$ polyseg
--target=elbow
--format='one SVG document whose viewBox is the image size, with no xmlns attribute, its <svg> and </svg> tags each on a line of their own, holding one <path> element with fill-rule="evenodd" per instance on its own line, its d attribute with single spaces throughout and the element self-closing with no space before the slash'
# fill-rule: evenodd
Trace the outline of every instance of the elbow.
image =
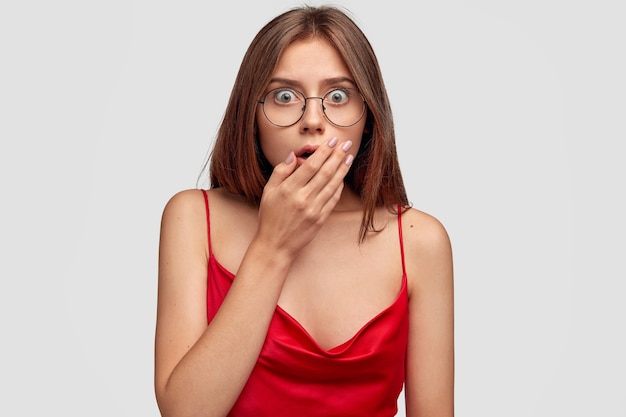
<svg viewBox="0 0 626 417">
<path fill-rule="evenodd" d="M 199 414 L 195 414 L 185 406 L 185 402 L 180 396 L 170 392 L 164 387 L 155 389 L 155 395 L 157 404 L 161 417 L 199 417 Z M 206 414 L 201 417 L 207 417 Z"/>
<path fill-rule="evenodd" d="M 182 414 L 180 414 L 175 411 L 175 407 L 171 404 L 172 402 L 168 398 L 165 388 L 160 389 L 156 387 L 155 392 L 156 401 L 161 417 L 182 417 Z"/>
<path fill-rule="evenodd" d="M 155 395 L 157 404 L 161 417 L 224 417 L 228 414 L 220 413 L 210 407 L 202 406 L 178 393 L 169 392 L 164 388 L 162 389 L 155 389 Z"/>
</svg>

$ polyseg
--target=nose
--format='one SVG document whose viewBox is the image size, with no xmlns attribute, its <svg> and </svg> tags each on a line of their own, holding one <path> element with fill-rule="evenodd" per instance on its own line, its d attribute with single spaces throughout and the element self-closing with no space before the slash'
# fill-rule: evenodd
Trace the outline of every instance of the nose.
<svg viewBox="0 0 626 417">
<path fill-rule="evenodd" d="M 305 100 L 305 107 L 303 115 L 300 121 L 300 129 L 304 132 L 318 132 L 323 133 L 325 128 L 326 120 L 323 110 L 323 97 L 307 97 Z"/>
</svg>

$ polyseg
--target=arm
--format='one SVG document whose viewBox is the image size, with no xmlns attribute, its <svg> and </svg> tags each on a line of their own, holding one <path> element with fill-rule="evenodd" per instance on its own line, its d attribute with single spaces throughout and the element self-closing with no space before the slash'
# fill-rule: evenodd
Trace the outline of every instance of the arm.
<svg viewBox="0 0 626 417">
<path fill-rule="evenodd" d="M 252 242 L 229 294 L 213 321 L 207 327 L 206 312 L 206 238 L 206 227 L 204 207 L 200 193 L 196 191 L 193 196 L 185 192 L 174 197 L 164 209 L 160 246 L 159 273 L 159 288 L 155 350 L 155 391 L 162 416 L 226 415 L 241 391 L 256 361 L 280 291 L 281 280 L 289 266 L 287 258 L 268 253 L 268 248 Z M 249 266 L 254 264 L 257 268 L 253 273 Z"/>
<path fill-rule="evenodd" d="M 405 246 L 408 250 L 406 259 L 409 284 L 409 338 L 407 356 L 405 393 L 407 417 L 452 417 L 454 413 L 454 338 L 453 275 L 452 256 L 449 238 L 443 226 L 435 219 L 416 210 L 411 210 L 403 217 L 403 223 L 410 227 L 404 227 L 405 235 Z"/>
<path fill-rule="evenodd" d="M 155 392 L 162 415 L 167 417 L 224 416 L 229 412 L 244 386 L 258 358 L 285 279 L 292 262 L 299 252 L 315 235 L 338 201 L 349 165 L 345 163 L 346 152 L 340 147 L 323 146 L 297 170 L 295 160 L 277 165 L 264 191 L 259 212 L 259 225 L 239 268 L 237 275 L 219 311 L 207 327 L 206 306 L 207 243 L 204 207 L 200 193 L 192 191 L 180 193 L 169 201 L 163 213 L 159 254 L 159 288 L 155 345 Z"/>
</svg>

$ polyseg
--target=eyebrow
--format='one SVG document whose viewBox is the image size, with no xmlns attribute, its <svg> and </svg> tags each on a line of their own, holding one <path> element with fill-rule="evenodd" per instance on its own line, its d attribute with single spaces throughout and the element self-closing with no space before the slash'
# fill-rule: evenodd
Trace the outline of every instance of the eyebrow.
<svg viewBox="0 0 626 417">
<path fill-rule="evenodd" d="M 336 84 L 340 84 L 346 82 L 351 84 L 356 87 L 356 83 L 351 79 L 347 77 L 336 77 L 323 80 L 322 83 L 325 86 L 330 86 Z M 272 78 L 269 82 L 269 84 L 277 83 L 282 84 L 293 87 L 302 87 L 302 85 L 299 81 L 283 78 Z"/>
</svg>

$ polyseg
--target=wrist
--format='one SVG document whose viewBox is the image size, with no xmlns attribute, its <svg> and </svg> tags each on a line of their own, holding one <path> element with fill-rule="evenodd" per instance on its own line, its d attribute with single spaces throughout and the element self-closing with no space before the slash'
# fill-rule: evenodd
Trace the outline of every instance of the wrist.
<svg viewBox="0 0 626 417">
<path fill-rule="evenodd" d="M 288 250 L 285 245 L 281 245 L 276 242 L 256 236 L 251 242 L 245 257 L 250 258 L 254 260 L 254 265 L 263 265 L 267 268 L 280 271 L 281 269 L 286 273 L 289 269 L 295 258 L 295 254 Z"/>
</svg>

